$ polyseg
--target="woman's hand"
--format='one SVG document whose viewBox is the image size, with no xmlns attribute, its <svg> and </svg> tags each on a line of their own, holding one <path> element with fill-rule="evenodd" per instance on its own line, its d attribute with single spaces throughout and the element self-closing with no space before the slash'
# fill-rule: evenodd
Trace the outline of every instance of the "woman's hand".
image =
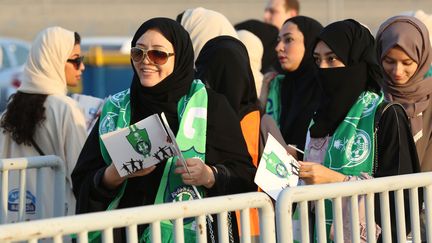
<svg viewBox="0 0 432 243">
<path fill-rule="evenodd" d="M 144 176 L 152 172 L 156 167 L 155 165 L 135 172 L 131 174 L 121 178 L 117 170 L 114 165 L 114 163 L 110 163 L 112 164 L 108 166 L 105 171 L 104 176 L 102 181 L 106 188 L 107 188 L 112 190 L 116 188 L 120 185 L 128 178 L 143 176 Z"/>
<path fill-rule="evenodd" d="M 264 108 L 266 104 L 267 103 L 267 99 L 269 91 L 269 87 L 271 82 L 278 74 L 277 72 L 269 72 L 264 75 L 261 89 L 261 93 L 259 94 L 259 98 Z"/>
<path fill-rule="evenodd" d="M 266 86 L 270 85 L 271 81 L 279 74 L 276 72 L 266 72 L 268 73 L 264 74 L 263 80 L 263 84 L 268 85 Z"/>
<path fill-rule="evenodd" d="M 188 185 L 204 186 L 207 188 L 212 188 L 215 182 L 215 178 L 212 169 L 207 165 L 199 158 L 190 158 L 185 160 L 189 171 L 189 174 L 183 164 L 179 159 L 176 163 L 177 168 L 176 168 L 174 173 L 181 174 L 184 183 Z"/>
<path fill-rule="evenodd" d="M 300 164 L 299 177 L 307 183 L 305 184 L 319 184 L 339 182 L 343 182 L 345 178 L 345 175 L 330 169 L 318 163 L 310 162 L 299 161 Z"/>
<path fill-rule="evenodd" d="M 292 147 L 290 147 L 295 145 L 288 146 L 288 144 L 285 148 L 288 154 L 289 154 L 295 158 L 297 160 L 298 160 L 297 155 L 297 151 Z"/>
</svg>

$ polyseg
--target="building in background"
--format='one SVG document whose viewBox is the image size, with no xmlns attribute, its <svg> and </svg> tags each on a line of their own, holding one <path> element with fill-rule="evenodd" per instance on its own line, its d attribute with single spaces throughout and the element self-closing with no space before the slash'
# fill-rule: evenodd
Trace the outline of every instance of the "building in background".
<svg viewBox="0 0 432 243">
<path fill-rule="evenodd" d="M 217 11 L 223 14 L 234 24 L 244 20 L 253 18 L 261 20 L 267 0 L 157 0 L 73 0 L 14 0 L 0 0 L 0 32 L 2 36 L 9 36 L 32 40 L 39 31 L 48 26 L 59 25 L 79 32 L 83 37 L 90 36 L 131 36 L 141 22 L 149 18 L 159 16 L 174 18 L 180 13 L 186 9 L 200 6 Z M 310 16 L 318 20 L 324 25 L 335 20 L 353 18 L 367 25 L 375 33 L 381 22 L 391 16 L 405 11 L 422 9 L 427 13 L 432 12 L 432 0 L 383 0 L 379 1 L 371 0 L 300 0 L 302 15 Z"/>
</svg>

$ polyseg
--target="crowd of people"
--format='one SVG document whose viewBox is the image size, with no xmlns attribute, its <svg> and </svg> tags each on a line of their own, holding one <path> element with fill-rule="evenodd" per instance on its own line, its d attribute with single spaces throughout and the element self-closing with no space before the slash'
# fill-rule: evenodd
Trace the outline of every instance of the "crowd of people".
<svg viewBox="0 0 432 243">
<path fill-rule="evenodd" d="M 186 9 L 174 19 L 158 17 L 147 20 L 137 30 L 131 42 L 131 67 L 134 73 L 130 87 L 106 100 L 100 115 L 89 135 L 84 116 L 75 101 L 67 96 L 67 86 L 75 86 L 85 68 L 81 54 L 79 34 L 60 27 L 50 27 L 41 31 L 34 40 L 24 71 L 23 83 L 11 98 L 0 120 L 0 158 L 24 157 L 53 154 L 65 161 L 67 215 L 173 202 L 178 192 L 189 192 L 193 198 L 234 194 L 260 190 L 253 181 L 269 133 L 299 161 L 299 186 L 360 180 L 396 175 L 432 171 L 432 106 L 430 102 L 432 90 L 432 49 L 427 22 L 417 17 L 428 15 L 409 12 L 388 18 L 380 27 L 375 37 L 366 26 L 353 19 L 340 20 L 324 26 L 313 18 L 299 15 L 300 9 L 298 0 L 269 0 L 264 12 L 263 21 L 252 19 L 232 25 L 223 14 L 203 8 Z M 182 150 L 188 170 L 174 157 L 121 178 L 100 136 L 129 126 L 156 113 L 164 113 Z M 239 242 L 239 227 L 236 214 L 229 213 L 230 242 Z M 173 240 L 173 224 L 169 221 L 161 221 L 163 243 Z M 184 222 L 185 242 L 194 241 L 196 226 L 193 219 Z M 332 210 L 331 202 L 326 202 L 327 234 L 331 242 Z M 395 204 L 392 198 L 390 204 L 393 240 L 397 239 Z M 146 224 L 138 227 L 139 238 L 150 243 L 150 230 Z M 209 239 L 217 241 L 217 220 L 207 224 Z M 27 192 L 35 196 L 35 174 L 28 173 Z M 114 229 L 115 242 L 126 242 L 125 229 Z M 379 199 L 376 199 L 375 218 L 378 229 L 380 224 Z M 191 118 L 194 125 L 194 135 L 184 135 Z M 258 237 L 256 221 L 251 221 L 251 234 Z M 101 236 L 100 232 L 91 232 L 90 239 L 96 242 Z M 349 225 L 344 230 L 344 238 L 350 239 Z M 407 229 L 410 233 L 408 209 L 406 213 Z M 405 208 L 409 207 L 408 195 L 405 195 Z M 366 240 L 366 230 L 362 227 L 362 239 Z"/>
</svg>

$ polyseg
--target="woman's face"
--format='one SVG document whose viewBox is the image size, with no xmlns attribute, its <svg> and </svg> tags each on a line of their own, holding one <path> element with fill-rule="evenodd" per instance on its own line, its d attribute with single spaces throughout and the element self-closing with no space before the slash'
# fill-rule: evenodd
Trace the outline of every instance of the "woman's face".
<svg viewBox="0 0 432 243">
<path fill-rule="evenodd" d="M 144 59 L 138 62 L 132 61 L 142 86 L 147 87 L 153 87 L 159 83 L 173 72 L 174 68 L 175 61 L 174 56 L 169 56 L 166 63 L 160 65 L 156 64 L 149 59 L 147 54 Z M 136 47 L 146 50 L 155 50 L 162 51 L 168 53 L 174 53 L 174 48 L 172 44 L 157 30 L 153 29 L 149 29 L 138 39 L 136 43 Z"/>
<path fill-rule="evenodd" d="M 325 42 L 321 41 L 319 41 L 316 46 L 314 50 L 313 55 L 316 65 L 320 68 L 330 68 L 345 67 L 344 63 L 340 60 L 340 59 L 328 46 Z"/>
<path fill-rule="evenodd" d="M 81 53 L 81 49 L 79 44 L 76 44 L 73 49 L 65 65 L 65 70 L 66 82 L 67 86 L 74 87 L 78 85 L 78 84 L 81 79 L 82 72 L 84 71 L 85 67 L 83 62 L 82 61 Z"/>
<path fill-rule="evenodd" d="M 382 62 L 383 68 L 386 73 L 391 79 L 394 84 L 402 85 L 407 83 L 414 74 L 418 68 L 418 64 L 406 54 L 407 53 L 398 46 L 392 48 L 388 51 L 387 55 L 383 57 Z"/>
<path fill-rule="evenodd" d="M 303 58 L 305 51 L 304 41 L 304 37 L 301 31 L 299 30 L 297 25 L 291 22 L 288 22 L 283 25 L 281 29 L 278 37 L 279 41 L 275 49 L 277 53 L 278 57 L 280 63 L 282 68 L 287 71 L 290 72 L 297 70 Z"/>
</svg>

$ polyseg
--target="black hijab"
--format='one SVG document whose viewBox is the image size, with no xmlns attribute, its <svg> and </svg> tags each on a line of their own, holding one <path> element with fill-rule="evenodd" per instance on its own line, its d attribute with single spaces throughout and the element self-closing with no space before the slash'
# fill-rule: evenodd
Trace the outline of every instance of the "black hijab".
<svg viewBox="0 0 432 243">
<path fill-rule="evenodd" d="M 281 108 L 280 125 L 281 131 L 286 143 L 291 144 L 295 144 L 299 148 L 303 150 L 306 136 L 306 133 L 313 115 L 319 105 L 321 100 L 322 92 L 316 79 L 316 66 L 313 57 L 313 51 L 314 45 L 319 34 L 323 27 L 319 22 L 311 18 L 303 16 L 297 16 L 287 20 L 284 24 L 288 22 L 296 24 L 299 30 L 304 35 L 304 40 L 305 52 L 302 60 L 299 66 L 295 71 L 290 72 L 284 71 L 285 77 L 281 84 Z"/>
<path fill-rule="evenodd" d="M 230 36 L 220 36 L 212 39 L 204 45 L 195 63 L 196 69 L 196 78 L 200 79 L 218 93 L 223 94 L 238 115 L 240 119 L 253 110 L 258 110 L 258 102 L 254 80 L 246 48 L 242 42 Z"/>
<path fill-rule="evenodd" d="M 159 113 L 164 112 L 172 129 L 175 134 L 178 129 L 177 106 L 179 99 L 187 93 L 193 80 L 193 60 L 194 56 L 192 44 L 189 36 L 185 29 L 180 24 L 173 20 L 166 18 L 153 18 L 142 24 L 135 34 L 130 45 L 134 47 L 138 39 L 149 29 L 155 29 L 161 32 L 164 37 L 173 45 L 175 56 L 175 63 L 173 72 L 158 84 L 152 87 L 143 87 L 141 84 L 133 64 L 132 65 L 134 74 L 130 89 L 131 95 L 131 123 L 134 123 L 155 113 Z"/>
<path fill-rule="evenodd" d="M 324 92 L 326 100 L 320 107 L 314 117 L 314 125 L 310 128 L 311 137 L 322 137 L 333 134 L 361 93 L 366 90 L 371 90 L 375 92 L 379 92 L 379 87 L 377 81 L 382 80 L 382 74 L 379 67 L 375 49 L 375 42 L 373 37 L 368 29 L 356 21 L 351 19 L 335 22 L 324 28 L 318 38 L 327 44 L 332 51 L 338 56 L 345 65 L 345 67 L 339 68 L 318 68 L 318 74 L 319 80 Z"/>
<path fill-rule="evenodd" d="M 237 24 L 234 26 L 236 30 L 247 30 L 256 35 L 261 41 L 263 45 L 264 49 L 262 60 L 262 65 L 261 72 L 264 73 L 276 70 L 280 71 L 280 67 L 275 49 L 277 44 L 278 34 L 278 29 L 274 26 L 270 24 L 265 23 L 258 20 L 251 19 Z"/>
</svg>

